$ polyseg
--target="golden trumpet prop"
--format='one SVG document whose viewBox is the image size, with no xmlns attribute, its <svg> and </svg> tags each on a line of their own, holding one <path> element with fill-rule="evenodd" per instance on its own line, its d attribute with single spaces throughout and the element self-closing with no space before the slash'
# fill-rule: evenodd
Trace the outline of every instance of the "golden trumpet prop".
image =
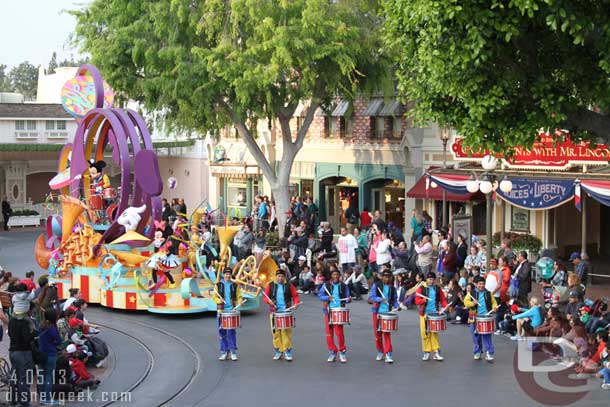
<svg viewBox="0 0 610 407">
<path fill-rule="evenodd" d="M 123 251 L 113 250 L 108 251 L 117 258 L 124 265 L 129 268 L 133 268 L 147 260 L 148 260 L 148 257 L 139 254 Z"/>
<path fill-rule="evenodd" d="M 410 288 L 410 289 L 406 291 L 405 295 L 408 296 L 414 294 L 417 290 L 417 289 L 425 282 L 421 281 L 414 286 Z"/>
<path fill-rule="evenodd" d="M 219 259 L 217 265 L 217 274 L 216 283 L 220 282 L 220 276 L 226 266 L 230 264 L 232 255 L 230 245 L 236 233 L 240 230 L 241 226 L 232 226 L 230 227 L 226 226 L 223 228 L 217 227 L 216 230 L 217 231 L 220 244 L 220 252 Z"/>
<path fill-rule="evenodd" d="M 69 196 L 63 195 L 59 197 L 61 203 L 62 209 L 62 245 L 72 234 L 72 229 L 76 221 L 79 217 L 87 208 L 81 201 L 76 198 Z"/>
</svg>

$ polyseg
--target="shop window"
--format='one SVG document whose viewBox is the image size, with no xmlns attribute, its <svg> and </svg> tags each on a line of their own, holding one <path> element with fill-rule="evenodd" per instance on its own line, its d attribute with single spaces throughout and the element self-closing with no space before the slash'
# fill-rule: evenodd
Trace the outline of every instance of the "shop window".
<svg viewBox="0 0 610 407">
<path fill-rule="evenodd" d="M 394 117 L 392 121 L 392 127 L 391 125 L 392 131 L 392 137 L 396 139 L 401 139 L 402 137 L 402 118 L 400 117 Z"/>
<path fill-rule="evenodd" d="M 331 133 L 332 129 L 331 128 L 332 118 L 329 116 L 324 116 L 324 137 L 327 138 L 331 137 Z"/>
<path fill-rule="evenodd" d="M 299 183 L 297 182 L 293 182 L 295 183 L 290 183 L 288 187 L 289 195 L 291 197 L 295 196 L 299 196 Z"/>
<path fill-rule="evenodd" d="M 229 182 L 227 186 L 227 205 L 230 209 L 230 207 L 245 207 L 247 202 L 247 197 L 246 193 L 247 189 L 245 184 L 238 184 Z"/>
<path fill-rule="evenodd" d="M 349 117 L 341 116 L 343 117 L 339 117 L 339 136 L 342 138 L 351 138 L 352 136 L 352 126 L 353 122 L 350 117 Z"/>
<path fill-rule="evenodd" d="M 385 128 L 385 119 L 384 117 L 376 116 L 378 117 L 374 117 L 375 121 L 375 132 L 374 134 L 376 139 L 382 139 L 384 138 Z"/>
<path fill-rule="evenodd" d="M 307 197 L 311 197 L 312 199 L 314 198 L 313 193 L 314 187 L 313 189 L 314 184 L 313 180 L 301 180 L 301 195 L 306 198 Z"/>
<path fill-rule="evenodd" d="M 472 210 L 473 220 L 473 234 L 478 235 L 486 235 L 486 202 L 473 202 Z"/>
</svg>

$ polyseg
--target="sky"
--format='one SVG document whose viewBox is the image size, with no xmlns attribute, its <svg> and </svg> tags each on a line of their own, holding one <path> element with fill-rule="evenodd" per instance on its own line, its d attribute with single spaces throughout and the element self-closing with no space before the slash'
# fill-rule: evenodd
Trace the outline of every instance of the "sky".
<svg viewBox="0 0 610 407">
<path fill-rule="evenodd" d="M 68 43 L 69 37 L 76 25 L 74 17 L 62 11 L 81 8 L 92 0 L 0 0 L 0 53 L 0 63 L 12 67 L 24 61 L 28 61 L 36 66 L 42 64 L 46 66 L 51 58 L 53 51 L 57 52 L 58 61 L 69 59 L 72 54 L 76 60 L 80 55 L 77 50 L 72 48 Z"/>
</svg>

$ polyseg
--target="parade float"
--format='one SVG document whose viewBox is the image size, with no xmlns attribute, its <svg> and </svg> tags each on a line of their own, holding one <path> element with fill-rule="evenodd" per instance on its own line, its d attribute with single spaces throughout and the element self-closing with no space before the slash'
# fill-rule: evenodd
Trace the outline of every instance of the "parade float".
<svg viewBox="0 0 610 407">
<path fill-rule="evenodd" d="M 51 206 L 56 202 L 57 213 L 48 217 L 45 232 L 38 237 L 35 247 L 35 257 L 39 266 L 49 272 L 50 282 L 56 285 L 60 298 L 68 298 L 70 288 L 79 288 L 85 301 L 112 308 L 174 314 L 216 311 L 217 306 L 211 297 L 221 270 L 230 266 L 234 271 L 234 281 L 241 286 L 245 300 L 241 310 L 258 309 L 262 285 L 272 279 L 277 266 L 270 257 L 262 258 L 259 265 L 253 256 L 239 262 L 231 255 L 230 244 L 238 228 L 224 224 L 213 225 L 219 241 L 218 251 L 209 241 L 203 242 L 198 232 L 207 210 L 199 206 L 190 216 L 183 214 L 174 229 L 161 222 L 161 196 L 163 185 L 151 137 L 143 119 L 135 110 L 112 108 L 114 93 L 94 66 L 84 65 L 78 68 L 76 76 L 65 84 L 62 90 L 62 105 L 79 123 L 73 142 L 66 144 L 60 152 L 57 175 L 48 183 L 52 191 L 49 200 Z M 120 186 L 114 189 L 105 173 L 106 159 L 120 169 Z"/>
</svg>

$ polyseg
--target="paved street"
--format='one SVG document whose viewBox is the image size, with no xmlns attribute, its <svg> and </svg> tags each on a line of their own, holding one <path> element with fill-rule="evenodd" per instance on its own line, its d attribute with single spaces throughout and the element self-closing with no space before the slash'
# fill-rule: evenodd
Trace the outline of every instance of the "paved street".
<svg viewBox="0 0 610 407">
<path fill-rule="evenodd" d="M 393 405 L 397 403 L 441 405 L 496 406 L 539 406 L 519 388 L 513 372 L 513 358 L 516 344 L 504 338 L 494 337 L 496 348 L 495 364 L 472 360 L 470 337 L 466 327 L 450 325 L 441 339 L 445 362 L 421 362 L 417 312 L 401 311 L 398 333 L 394 335 L 395 364 L 391 365 L 375 361 L 369 306 L 364 301 L 352 304 L 352 323 L 346 330 L 349 362 L 345 365 L 328 363 L 319 301 L 311 296 L 303 296 L 304 305 L 297 311 L 297 325 L 294 335 L 294 363 L 273 362 L 271 340 L 266 309 L 242 317 L 242 327 L 238 332 L 239 362 L 217 362 L 216 320 L 213 314 L 171 317 L 142 313 L 130 313 L 92 307 L 87 311 L 88 319 L 105 326 L 101 337 L 108 342 L 116 356 L 106 372 L 107 377 L 96 392 L 133 390 L 130 403 L 115 403 L 111 405 L 150 406 L 159 405 L 212 407 L 246 405 L 259 406 L 366 405 L 382 402 Z M 33 260 L 32 250 L 36 233 L 28 230 L 0 234 L 0 263 L 6 270 L 21 275 L 31 268 L 40 273 Z M 576 404 L 583 406 L 607 406 L 609 393 L 596 388 Z M 74 404 L 97 406 L 110 404 L 99 401 Z"/>
</svg>

